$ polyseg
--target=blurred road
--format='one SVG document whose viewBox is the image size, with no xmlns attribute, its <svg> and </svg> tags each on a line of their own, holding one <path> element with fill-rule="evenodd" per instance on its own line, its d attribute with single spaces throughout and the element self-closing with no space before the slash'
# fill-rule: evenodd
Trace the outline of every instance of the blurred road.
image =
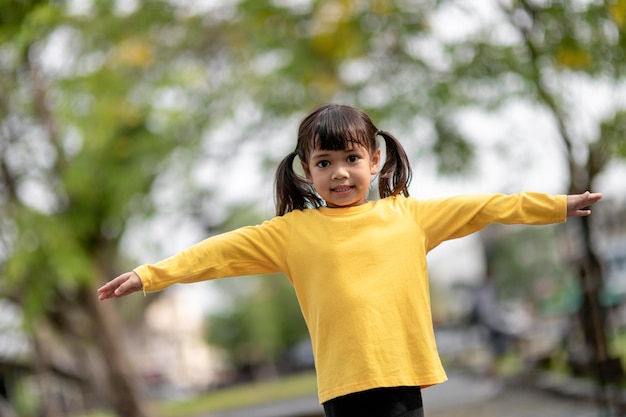
<svg viewBox="0 0 626 417">
<path fill-rule="evenodd" d="M 531 386 L 524 386 L 518 382 L 506 384 L 496 385 L 469 375 L 452 373 L 446 383 L 423 390 L 423 397 L 426 417 L 465 417 L 469 416 L 496 417 L 504 416 L 509 417 L 598 417 L 603 415 L 598 408 L 588 400 L 561 395 Z"/>
<path fill-rule="evenodd" d="M 590 401 L 570 396 L 560 395 L 533 387 L 526 387 L 517 382 L 496 386 L 486 381 L 467 374 L 453 372 L 449 374 L 449 381 L 443 384 L 425 389 L 423 393 L 423 398 L 426 417 L 465 417 L 469 416 L 496 417 L 600 417 L 605 415 Z M 232 410 L 225 412 L 204 415 L 198 417 L 323 417 L 323 411 L 315 396 L 301 398 L 249 408 Z"/>
</svg>

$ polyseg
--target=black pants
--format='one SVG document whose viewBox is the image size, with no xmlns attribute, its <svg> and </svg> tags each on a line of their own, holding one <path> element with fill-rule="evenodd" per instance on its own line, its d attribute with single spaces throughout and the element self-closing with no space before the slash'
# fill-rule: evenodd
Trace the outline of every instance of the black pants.
<svg viewBox="0 0 626 417">
<path fill-rule="evenodd" d="M 333 399 L 323 404 L 326 417 L 424 417 L 423 410 L 421 392 L 420 387 L 395 387 L 391 388 L 379 388 L 355 393 Z"/>
</svg>

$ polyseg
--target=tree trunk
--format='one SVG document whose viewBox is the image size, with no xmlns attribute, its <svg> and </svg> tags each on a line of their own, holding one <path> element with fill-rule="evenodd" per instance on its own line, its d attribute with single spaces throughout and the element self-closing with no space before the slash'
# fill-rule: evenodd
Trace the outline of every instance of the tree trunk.
<svg viewBox="0 0 626 417">
<path fill-rule="evenodd" d="M 3 417 L 18 417 L 17 414 L 6 399 L 1 396 L 0 397 L 0 416 Z"/>
<path fill-rule="evenodd" d="M 42 417 L 59 417 L 63 415 L 63 406 L 60 400 L 57 390 L 59 386 L 56 381 L 52 372 L 52 363 L 49 350 L 45 347 L 47 338 L 44 327 L 38 323 L 35 323 L 33 331 L 34 365 L 40 399 L 40 412 Z"/>
<path fill-rule="evenodd" d="M 619 358 L 611 356 L 607 335 L 607 317 L 606 310 L 600 301 L 604 286 L 604 282 L 601 262 L 594 250 L 592 235 L 591 219 L 587 217 L 582 217 L 577 220 L 580 226 L 580 238 L 583 246 L 578 253 L 579 279 L 582 299 L 578 314 L 584 334 L 587 346 L 592 355 L 590 366 L 598 387 L 596 400 L 603 407 L 607 416 L 619 415 L 620 406 L 616 396 L 612 395 L 613 389 L 619 387 L 624 378 L 624 372 Z M 590 188 L 591 179 L 587 173 L 586 187 L 580 187 L 580 177 L 572 176 L 571 193 L 579 193 Z"/>
<path fill-rule="evenodd" d="M 111 301 L 101 302 L 97 299 L 95 288 L 90 288 L 90 292 L 82 295 L 96 327 L 94 333 L 97 339 L 98 346 L 105 363 L 106 376 L 108 381 L 109 393 L 112 408 L 119 417 L 150 417 L 154 415 L 147 402 L 141 397 L 145 393 L 140 389 L 142 385 L 135 374 L 121 342 L 119 327 Z"/>
<path fill-rule="evenodd" d="M 108 383 L 111 404 L 117 415 L 121 417 L 151 417 L 147 403 L 141 400 L 139 396 L 139 382 L 135 375 L 120 341 L 118 329 L 111 303 L 101 303 L 97 300 L 96 289 L 89 286 L 82 290 L 81 298 L 84 309 L 92 319 L 95 325 L 94 334 L 98 341 L 97 345 L 103 359 Z M 34 93 L 34 102 L 36 113 L 46 129 L 50 143 L 57 151 L 55 162 L 55 172 L 61 177 L 64 171 L 65 157 L 59 138 L 59 131 L 56 120 L 48 104 L 48 88 L 39 68 L 27 55 L 25 60 L 32 82 Z M 106 242 L 95 236 L 94 242 L 103 246 L 93 248 L 96 255 L 106 254 L 109 248 Z M 104 262 L 101 256 L 96 256 L 96 266 L 100 273 L 103 269 L 101 265 L 110 265 L 110 259 L 105 257 Z"/>
</svg>

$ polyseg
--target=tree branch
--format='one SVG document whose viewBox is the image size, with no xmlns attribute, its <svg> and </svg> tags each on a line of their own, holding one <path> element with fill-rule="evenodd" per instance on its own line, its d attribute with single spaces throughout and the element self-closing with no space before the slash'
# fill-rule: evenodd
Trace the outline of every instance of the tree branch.
<svg viewBox="0 0 626 417">
<path fill-rule="evenodd" d="M 46 81 L 38 64 L 34 61 L 36 54 L 29 52 L 26 64 L 30 77 L 34 94 L 34 100 L 36 116 L 43 122 L 50 143 L 56 151 L 56 156 L 54 168 L 57 174 L 62 173 L 66 162 L 66 157 L 64 149 L 61 143 L 58 124 L 49 104 L 48 88 Z"/>
<path fill-rule="evenodd" d="M 567 127 L 567 117 L 558 104 L 556 99 L 549 89 L 544 79 L 542 70 L 539 66 L 540 55 L 539 48 L 532 39 L 530 27 L 536 25 L 535 18 L 539 13 L 527 0 L 522 0 L 518 3 L 522 6 L 524 12 L 531 18 L 532 22 L 529 28 L 524 27 L 517 22 L 514 16 L 515 11 L 500 2 L 500 8 L 508 20 L 512 27 L 516 29 L 521 36 L 523 43 L 529 54 L 530 66 L 540 102 L 544 104 L 553 116 L 557 126 L 562 143 L 565 148 L 565 156 L 567 160 L 569 171 L 572 175 L 571 182 L 572 188 L 582 188 L 579 190 L 569 190 L 572 192 L 580 192 L 584 191 L 588 188 L 591 181 L 583 167 L 576 163 L 574 156 L 574 141 Z"/>
</svg>

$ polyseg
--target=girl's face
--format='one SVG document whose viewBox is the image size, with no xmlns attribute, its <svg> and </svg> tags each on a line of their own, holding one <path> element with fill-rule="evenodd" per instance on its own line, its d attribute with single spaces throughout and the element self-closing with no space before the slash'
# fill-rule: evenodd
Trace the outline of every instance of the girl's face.
<svg viewBox="0 0 626 417">
<path fill-rule="evenodd" d="M 312 184 L 316 191 L 326 202 L 327 206 L 332 208 L 357 206 L 366 203 L 368 191 L 371 181 L 371 176 L 377 173 L 380 162 L 380 149 L 372 154 L 363 146 L 356 144 L 350 144 L 346 150 L 328 150 L 314 149 L 309 156 L 309 162 L 302 164 L 308 181 Z"/>
</svg>

